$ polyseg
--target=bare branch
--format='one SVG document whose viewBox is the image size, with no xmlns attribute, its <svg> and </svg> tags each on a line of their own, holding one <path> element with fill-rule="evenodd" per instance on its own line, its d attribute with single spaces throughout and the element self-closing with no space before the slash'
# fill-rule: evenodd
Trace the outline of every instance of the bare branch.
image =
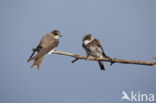
<svg viewBox="0 0 156 103">
<path fill-rule="evenodd" d="M 97 60 L 99 61 L 103 61 L 115 63 L 119 63 L 130 64 L 145 65 L 152 66 L 156 66 L 156 62 L 149 61 L 145 61 L 131 60 L 122 59 L 112 58 L 96 58 L 92 57 L 88 60 L 98 61 Z M 71 62 L 73 63 L 79 59 L 85 59 L 85 61 L 87 57 L 85 56 L 80 55 L 67 52 L 58 51 L 54 51 L 53 54 L 63 55 L 70 56 L 76 58 Z"/>
</svg>

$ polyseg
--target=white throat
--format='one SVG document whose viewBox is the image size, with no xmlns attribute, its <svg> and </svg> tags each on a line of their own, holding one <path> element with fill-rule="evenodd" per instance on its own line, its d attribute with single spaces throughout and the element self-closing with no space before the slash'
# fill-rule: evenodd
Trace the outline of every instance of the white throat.
<svg viewBox="0 0 156 103">
<path fill-rule="evenodd" d="M 55 39 L 59 39 L 60 36 L 56 35 L 58 36 L 54 36 Z"/>
<path fill-rule="evenodd" d="M 91 40 L 84 40 L 84 45 L 88 45 L 89 43 L 93 41 L 93 39 Z"/>
</svg>

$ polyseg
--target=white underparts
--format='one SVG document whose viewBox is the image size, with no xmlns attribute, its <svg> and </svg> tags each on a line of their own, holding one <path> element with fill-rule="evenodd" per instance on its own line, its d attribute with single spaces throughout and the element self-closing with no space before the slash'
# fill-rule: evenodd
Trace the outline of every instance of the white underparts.
<svg viewBox="0 0 156 103">
<path fill-rule="evenodd" d="M 48 52 L 48 55 L 52 54 L 54 51 L 54 49 L 52 49 L 52 50 Z"/>
<path fill-rule="evenodd" d="M 90 55 L 93 55 L 91 56 L 96 57 L 103 58 L 102 52 L 101 48 L 97 47 L 90 46 L 89 49 Z"/>
</svg>

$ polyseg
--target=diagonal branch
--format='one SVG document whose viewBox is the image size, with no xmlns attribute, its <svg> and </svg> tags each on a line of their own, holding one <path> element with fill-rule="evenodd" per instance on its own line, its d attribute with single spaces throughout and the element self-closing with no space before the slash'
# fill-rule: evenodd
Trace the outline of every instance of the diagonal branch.
<svg viewBox="0 0 156 103">
<path fill-rule="evenodd" d="M 114 58 L 96 58 L 92 57 L 88 59 L 94 61 L 95 61 L 99 60 L 97 61 L 104 61 L 114 63 L 119 63 L 130 64 L 145 65 L 152 66 L 156 66 L 156 62 L 149 61 L 145 61 L 131 60 L 122 59 Z M 79 59 L 85 59 L 85 61 L 87 57 L 85 56 L 80 55 L 67 52 L 57 51 L 56 50 L 52 53 L 54 54 L 63 55 L 74 57 L 75 59 L 72 61 L 73 63 Z"/>
</svg>

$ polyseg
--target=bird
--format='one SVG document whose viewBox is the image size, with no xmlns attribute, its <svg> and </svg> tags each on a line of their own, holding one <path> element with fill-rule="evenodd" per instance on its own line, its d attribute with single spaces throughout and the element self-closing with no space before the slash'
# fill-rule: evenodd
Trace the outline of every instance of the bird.
<svg viewBox="0 0 156 103">
<path fill-rule="evenodd" d="M 53 51 L 54 53 L 54 49 L 58 46 L 60 37 L 62 37 L 62 35 L 60 31 L 58 30 L 53 30 L 53 31 L 49 33 L 44 36 L 43 37 L 39 43 L 37 47 L 32 49 L 33 53 L 31 55 L 28 59 L 27 62 L 29 62 L 33 60 L 35 61 L 33 63 L 31 67 L 32 69 L 34 65 L 36 65 L 38 70 L 39 68 L 40 70 L 40 66 L 46 54 L 48 54 L 48 55 L 52 53 Z M 34 55 L 37 51 L 37 53 L 34 57 Z"/>
<path fill-rule="evenodd" d="M 105 57 L 106 58 L 110 58 L 110 57 L 106 55 L 104 51 L 100 41 L 97 39 L 91 34 L 88 34 L 84 36 L 82 41 L 83 43 L 82 42 L 82 46 L 85 50 L 87 55 L 87 59 L 88 61 L 90 57 L 101 58 Z M 105 70 L 104 63 L 103 65 L 102 61 L 98 61 L 99 67 L 100 65 L 101 70 Z"/>
</svg>

